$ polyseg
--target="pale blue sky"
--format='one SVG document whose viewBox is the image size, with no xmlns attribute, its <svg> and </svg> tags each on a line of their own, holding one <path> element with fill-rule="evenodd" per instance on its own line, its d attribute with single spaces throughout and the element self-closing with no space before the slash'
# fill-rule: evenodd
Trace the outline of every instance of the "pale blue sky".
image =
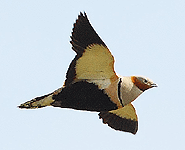
<svg viewBox="0 0 185 150">
<path fill-rule="evenodd" d="M 140 1 L 136 0 L 129 1 L 123 0 L 116 1 L 108 0 L 87 0 L 69 1 L 58 0 L 54 1 L 50 0 L 9 0 L 5 1 L 0 1 L 0 89 L 1 96 L 0 101 L 0 150 L 71 150 L 75 149 L 84 150 L 110 150 L 114 149 L 119 150 L 162 150 L 166 149 L 171 150 L 185 148 L 184 142 L 185 136 L 185 90 L 185 65 L 185 1 L 181 0 L 144 0 Z M 17 108 L 17 105 L 38 96 L 49 93 L 62 86 L 68 66 L 75 54 L 71 49 L 70 37 L 73 25 L 80 11 L 86 11 L 86 12 L 91 23 L 99 35 L 110 49 L 115 58 L 115 69 L 117 73 L 124 76 L 135 75 L 142 75 L 147 76 L 157 83 L 159 87 L 147 91 L 142 95 L 133 103 L 136 109 L 139 120 L 139 129 L 137 134 L 133 135 L 128 133 L 116 131 L 103 124 L 98 117 L 98 113 L 95 113 L 50 107 L 36 110 L 21 110 Z"/>
</svg>

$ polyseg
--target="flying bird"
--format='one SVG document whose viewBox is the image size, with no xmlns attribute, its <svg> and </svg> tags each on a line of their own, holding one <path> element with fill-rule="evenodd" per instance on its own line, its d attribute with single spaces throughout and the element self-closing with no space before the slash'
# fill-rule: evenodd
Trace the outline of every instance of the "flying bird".
<svg viewBox="0 0 185 150">
<path fill-rule="evenodd" d="M 64 83 L 62 87 L 58 89 L 53 92 L 43 96 L 37 97 L 18 106 L 20 108 L 32 109 L 45 107 L 50 106 L 65 108 L 70 108 L 78 110 L 82 110 L 99 112 L 99 117 L 102 121 L 113 129 L 133 133 L 131 134 L 136 134 L 138 127 L 138 120 L 135 109 L 131 103 L 133 101 L 141 94 L 148 89 L 152 88 L 157 86 L 153 81 L 148 78 L 141 76 L 119 76 L 115 73 L 114 66 L 114 58 L 106 45 L 98 35 L 91 25 L 85 12 L 84 13 L 80 13 L 73 27 L 71 38 L 72 49 L 76 52 L 76 55 L 70 64 L 66 74 L 66 78 Z"/>
</svg>

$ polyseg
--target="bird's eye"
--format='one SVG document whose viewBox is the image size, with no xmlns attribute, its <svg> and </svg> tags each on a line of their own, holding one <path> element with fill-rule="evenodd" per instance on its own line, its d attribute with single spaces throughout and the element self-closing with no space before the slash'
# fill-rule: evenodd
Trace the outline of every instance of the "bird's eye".
<svg viewBox="0 0 185 150">
<path fill-rule="evenodd" d="M 144 83 L 147 83 L 149 81 L 146 79 L 144 79 Z"/>
</svg>

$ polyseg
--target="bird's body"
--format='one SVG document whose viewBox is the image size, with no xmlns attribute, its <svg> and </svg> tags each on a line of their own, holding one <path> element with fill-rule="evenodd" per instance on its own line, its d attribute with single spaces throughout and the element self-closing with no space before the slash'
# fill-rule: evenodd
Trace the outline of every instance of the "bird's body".
<svg viewBox="0 0 185 150">
<path fill-rule="evenodd" d="M 69 67 L 66 75 L 66 79 L 63 86 L 57 90 L 49 94 L 39 97 L 33 99 L 27 102 L 20 105 L 19 108 L 39 108 L 47 106 L 51 106 L 65 108 L 70 108 L 79 110 L 83 110 L 100 112 L 99 115 L 103 120 L 103 122 L 107 124 L 114 129 L 133 133 L 134 135 L 137 131 L 138 127 L 138 121 L 136 113 L 134 108 L 131 102 L 135 100 L 141 93 L 148 89 L 157 86 L 149 79 L 144 77 L 138 76 L 122 77 L 115 74 L 114 67 L 114 58 L 109 50 L 105 44 L 100 38 L 91 25 L 85 13 L 84 12 L 84 16 L 81 12 L 74 26 L 72 34 L 71 39 L 72 48 L 77 54 L 71 63 Z"/>
</svg>

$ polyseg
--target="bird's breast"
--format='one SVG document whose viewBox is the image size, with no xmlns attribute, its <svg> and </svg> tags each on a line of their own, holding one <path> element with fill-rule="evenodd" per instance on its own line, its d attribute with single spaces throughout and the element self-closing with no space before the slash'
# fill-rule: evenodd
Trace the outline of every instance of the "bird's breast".
<svg viewBox="0 0 185 150">
<path fill-rule="evenodd" d="M 139 95 L 143 93 L 143 91 L 141 91 L 138 87 L 137 88 L 133 82 L 132 83 L 131 77 L 123 77 L 121 78 L 122 80 L 120 92 L 123 105 L 126 105 L 135 100 Z"/>
</svg>

